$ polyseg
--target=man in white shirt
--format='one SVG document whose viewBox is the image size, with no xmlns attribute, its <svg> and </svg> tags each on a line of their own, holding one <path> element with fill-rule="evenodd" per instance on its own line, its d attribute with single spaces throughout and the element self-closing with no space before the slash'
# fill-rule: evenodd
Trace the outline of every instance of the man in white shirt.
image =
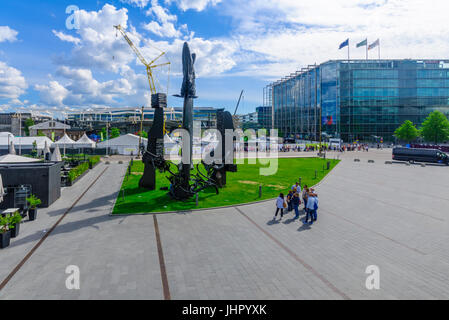
<svg viewBox="0 0 449 320">
<path fill-rule="evenodd" d="M 293 193 L 297 193 L 300 194 L 301 192 L 301 187 L 297 181 L 296 184 L 292 186 L 292 189 Z"/>
<path fill-rule="evenodd" d="M 318 201 L 317 195 L 313 192 L 313 189 L 311 189 L 311 191 L 309 194 L 307 204 L 307 213 L 305 223 L 309 222 L 308 221 L 309 215 L 310 217 L 310 224 L 313 224 L 313 221 L 316 221 L 317 217 L 317 213 Z"/>
</svg>

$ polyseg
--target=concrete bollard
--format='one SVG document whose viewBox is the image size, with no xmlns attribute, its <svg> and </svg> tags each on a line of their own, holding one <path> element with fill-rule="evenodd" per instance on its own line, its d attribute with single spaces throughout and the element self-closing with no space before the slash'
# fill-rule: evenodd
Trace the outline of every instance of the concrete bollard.
<svg viewBox="0 0 449 320">
<path fill-rule="evenodd" d="M 262 185 L 259 185 L 259 198 L 263 197 L 262 196 Z"/>
<path fill-rule="evenodd" d="M 330 161 L 327 161 L 327 170 L 330 170 Z"/>
<path fill-rule="evenodd" d="M 122 191 L 122 200 L 125 201 L 125 189 L 120 190 Z"/>
<path fill-rule="evenodd" d="M 360 159 L 354 159 L 354 162 L 360 162 Z"/>
<path fill-rule="evenodd" d="M 301 178 L 300 176 L 298 181 L 300 186 L 302 186 L 302 176 Z"/>
<path fill-rule="evenodd" d="M 392 161 L 385 161 L 385 164 L 390 165 L 392 164 Z"/>
<path fill-rule="evenodd" d="M 200 206 L 199 205 L 199 197 L 197 192 L 195 195 L 196 207 Z"/>
<path fill-rule="evenodd" d="M 375 161 L 373 160 L 368 160 L 368 163 L 375 163 Z"/>
<path fill-rule="evenodd" d="M 315 170 L 315 179 L 317 179 L 317 170 Z"/>
</svg>

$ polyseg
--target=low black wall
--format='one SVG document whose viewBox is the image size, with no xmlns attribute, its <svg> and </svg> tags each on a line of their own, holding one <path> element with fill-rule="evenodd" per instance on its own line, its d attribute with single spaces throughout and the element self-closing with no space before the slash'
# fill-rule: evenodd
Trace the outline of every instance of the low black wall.
<svg viewBox="0 0 449 320">
<path fill-rule="evenodd" d="M 39 198 L 42 202 L 40 207 L 47 207 L 54 203 L 61 196 L 61 170 L 62 162 L 58 163 L 49 162 L 51 163 L 36 163 L 4 164 L 0 164 L 0 173 L 2 177 L 4 187 L 16 187 L 20 185 L 31 185 L 31 192 Z M 0 205 L 0 209 L 12 208 L 14 205 L 14 193 L 9 193 L 4 197 L 4 201 Z"/>
</svg>

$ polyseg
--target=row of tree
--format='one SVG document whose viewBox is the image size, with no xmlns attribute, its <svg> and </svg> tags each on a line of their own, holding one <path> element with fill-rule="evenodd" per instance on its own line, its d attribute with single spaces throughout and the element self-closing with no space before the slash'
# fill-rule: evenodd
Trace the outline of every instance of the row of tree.
<svg viewBox="0 0 449 320">
<path fill-rule="evenodd" d="M 406 120 L 400 127 L 395 130 L 394 136 L 401 141 L 405 142 L 410 143 L 421 137 L 424 141 L 429 142 L 436 144 L 443 142 L 449 141 L 449 121 L 443 113 L 439 111 L 433 111 L 423 122 L 420 128 L 417 128 L 410 120 Z"/>
</svg>

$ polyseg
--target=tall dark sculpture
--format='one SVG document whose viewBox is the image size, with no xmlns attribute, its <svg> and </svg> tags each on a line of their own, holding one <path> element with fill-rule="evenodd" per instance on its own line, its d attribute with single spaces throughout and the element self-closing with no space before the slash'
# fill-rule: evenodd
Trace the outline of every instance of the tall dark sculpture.
<svg viewBox="0 0 449 320">
<path fill-rule="evenodd" d="M 144 167 L 144 173 L 139 182 L 140 187 L 150 190 L 155 190 L 156 186 L 156 169 L 164 166 L 164 136 L 163 132 L 164 120 L 164 109 L 167 104 L 167 98 L 165 94 L 161 93 L 152 94 L 151 100 L 152 106 L 155 110 L 153 124 L 148 134 L 147 148 L 145 152 L 142 150 Z M 143 150 L 143 146 L 139 147 Z"/>
<path fill-rule="evenodd" d="M 186 193 L 190 185 L 190 172 L 192 168 L 193 160 L 192 158 L 193 152 L 193 99 L 196 98 L 195 76 L 194 65 L 196 59 L 196 55 L 191 53 L 187 42 L 185 42 L 183 46 L 182 56 L 183 72 L 183 79 L 180 97 L 184 98 L 183 111 L 183 118 L 182 127 L 189 135 L 189 147 L 186 151 L 186 142 L 182 140 L 183 144 L 181 167 L 181 178 L 182 178 L 180 190 L 175 190 L 178 196 L 182 198 L 189 196 Z M 188 152 L 187 156 L 184 152 Z"/>
<path fill-rule="evenodd" d="M 140 181 L 140 186 L 152 190 L 156 188 L 156 169 L 169 174 L 167 178 L 170 182 L 169 195 L 176 200 L 184 200 L 189 198 L 201 191 L 207 188 L 214 188 L 218 195 L 218 187 L 226 185 L 226 171 L 236 171 L 237 167 L 233 164 L 226 164 L 226 159 L 233 161 L 233 145 L 225 147 L 225 129 L 234 129 L 231 113 L 220 110 L 217 114 L 217 126 L 223 138 L 222 161 L 218 163 L 207 164 L 203 162 L 201 168 L 199 163 L 196 166 L 196 172 L 192 172 L 193 166 L 193 99 L 196 98 L 194 65 L 196 57 L 195 54 L 191 54 L 188 44 L 184 43 L 182 55 L 183 69 L 183 81 L 181 89 L 181 94 L 176 96 L 184 99 L 183 118 L 182 128 L 188 133 L 189 139 L 183 141 L 182 159 L 175 172 L 171 167 L 172 163 L 164 159 L 163 130 L 163 108 L 166 107 L 166 96 L 163 94 L 158 94 L 152 95 L 152 107 L 156 109 L 153 125 L 149 133 L 148 145 L 146 150 L 143 153 L 143 161 L 145 164 L 144 174 Z M 183 140 L 187 137 L 184 135 Z"/>
</svg>

